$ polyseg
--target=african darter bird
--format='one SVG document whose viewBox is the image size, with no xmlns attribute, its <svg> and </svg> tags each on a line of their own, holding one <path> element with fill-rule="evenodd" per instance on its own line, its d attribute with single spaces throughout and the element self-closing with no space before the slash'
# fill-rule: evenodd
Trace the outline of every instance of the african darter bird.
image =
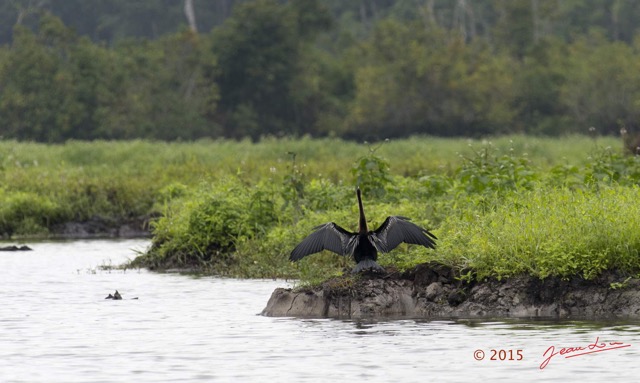
<svg viewBox="0 0 640 383">
<path fill-rule="evenodd" d="M 358 187 L 356 191 L 358 201 L 359 213 L 359 229 L 357 233 L 349 232 L 335 223 L 331 222 L 315 227 L 313 232 L 294 248 L 290 256 L 290 261 L 297 261 L 308 255 L 316 253 L 326 249 L 343 256 L 352 256 L 357 264 L 351 272 L 356 273 L 366 270 L 371 270 L 382 273 L 385 269 L 376 263 L 378 252 L 388 253 L 402 242 L 421 245 L 435 250 L 436 236 L 425 229 L 411 222 L 408 218 L 400 216 L 388 216 L 380 227 L 373 231 L 368 230 L 362 202 L 361 192 Z"/>
</svg>

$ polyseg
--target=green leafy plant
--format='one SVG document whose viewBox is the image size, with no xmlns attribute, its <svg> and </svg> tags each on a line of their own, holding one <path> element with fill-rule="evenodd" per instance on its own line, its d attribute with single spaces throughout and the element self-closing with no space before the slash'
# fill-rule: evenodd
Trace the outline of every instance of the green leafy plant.
<svg viewBox="0 0 640 383">
<path fill-rule="evenodd" d="M 355 178 L 356 186 L 360 187 L 366 195 L 379 198 L 385 195 L 387 185 L 392 181 L 389 172 L 389 163 L 381 157 L 376 155 L 376 152 L 387 140 L 375 146 L 369 145 L 368 147 L 369 151 L 367 155 L 359 158 L 350 171 Z"/>
<path fill-rule="evenodd" d="M 625 184 L 640 184 L 640 157 L 625 155 L 622 152 L 614 150 L 610 147 L 600 148 L 596 147 L 585 166 L 584 173 L 584 184 L 591 186 L 597 186 L 601 184 L 610 184 L 614 183 Z"/>
<path fill-rule="evenodd" d="M 614 282 L 610 283 L 610 288 L 613 290 L 626 288 L 628 286 L 628 282 L 630 281 L 632 277 L 627 277 L 624 281 L 620 282 Z"/>
<path fill-rule="evenodd" d="M 528 190 L 532 189 L 537 179 L 537 174 L 531 167 L 529 159 L 525 156 L 518 157 L 511 152 L 508 154 L 498 155 L 493 147 L 491 143 L 487 143 L 479 150 L 472 149 L 472 157 L 464 157 L 463 164 L 456 173 L 456 178 L 458 182 L 456 188 L 467 193 L 473 193 L 500 192 L 518 190 Z"/>
<path fill-rule="evenodd" d="M 290 168 L 287 174 L 284 176 L 282 194 L 285 202 L 282 209 L 286 209 L 288 206 L 292 206 L 296 212 L 300 212 L 302 200 L 304 197 L 305 179 L 304 175 L 299 168 L 296 162 L 296 158 L 297 154 L 294 152 L 289 152 L 286 154 L 290 155 Z"/>
</svg>

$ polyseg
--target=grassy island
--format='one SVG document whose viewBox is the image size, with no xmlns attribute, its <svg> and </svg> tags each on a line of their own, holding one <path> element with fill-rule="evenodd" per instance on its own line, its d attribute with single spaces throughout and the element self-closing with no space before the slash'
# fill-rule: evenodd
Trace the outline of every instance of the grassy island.
<svg viewBox="0 0 640 383">
<path fill-rule="evenodd" d="M 5 238 L 52 236 L 65 222 L 82 222 L 98 217 L 108 222 L 125 222 L 142 217 L 149 222 L 153 243 L 148 251 L 133 261 L 133 265 L 162 270 L 178 268 L 228 276 L 301 278 L 311 284 L 339 274 L 351 261 L 329 253 L 311 256 L 296 264 L 287 261 L 289 252 L 314 226 L 331 220 L 351 230 L 358 223 L 354 187 L 361 186 L 372 227 L 378 225 L 389 215 L 404 215 L 439 236 L 438 248 L 434 251 L 415 246 L 403 246 L 379 258 L 381 264 L 402 270 L 433 260 L 459 270 L 472 270 L 475 278 L 502 278 L 519 274 L 566 277 L 578 275 L 590 280 L 605 270 L 617 270 L 634 276 L 640 269 L 640 158 L 623 155 L 620 139 L 573 136 L 551 139 L 522 136 L 510 136 L 483 140 L 419 137 L 376 144 L 362 144 L 334 139 L 264 139 L 258 143 L 247 141 L 199 141 L 190 143 L 77 141 L 56 145 L 0 141 L 0 234 Z"/>
</svg>

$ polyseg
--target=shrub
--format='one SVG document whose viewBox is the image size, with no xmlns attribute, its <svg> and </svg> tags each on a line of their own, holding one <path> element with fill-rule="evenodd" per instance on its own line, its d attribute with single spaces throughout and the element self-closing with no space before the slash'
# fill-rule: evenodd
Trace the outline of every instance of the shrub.
<svg viewBox="0 0 640 383">
<path fill-rule="evenodd" d="M 32 193 L 26 192 L 6 192 L 0 189 L 0 198 L 3 202 L 0 206 L 0 236 L 11 237 L 12 235 L 41 234 L 46 234 L 50 225 L 57 222 L 61 216 L 61 212 L 59 206 L 49 198 Z"/>
<path fill-rule="evenodd" d="M 202 183 L 193 197 L 175 200 L 169 203 L 162 218 L 154 225 L 154 236 L 151 249 L 145 258 L 141 262 L 153 267 L 190 267 L 194 266 L 210 268 L 221 271 L 234 262 L 232 254 L 238 244 L 256 236 L 264 235 L 269 228 L 277 222 L 276 203 L 273 194 L 266 185 L 251 187 L 242 184 L 236 179 L 228 178 L 212 184 Z"/>
<path fill-rule="evenodd" d="M 532 168 L 529 160 L 526 155 L 516 156 L 511 150 L 509 154 L 498 155 L 490 143 L 486 143 L 479 152 L 472 149 L 473 153 L 470 157 L 463 157 L 464 161 L 462 165 L 456 172 L 455 176 L 457 182 L 456 189 L 468 193 L 485 193 L 500 192 L 527 189 L 532 188 L 537 178 L 537 174 Z"/>
</svg>

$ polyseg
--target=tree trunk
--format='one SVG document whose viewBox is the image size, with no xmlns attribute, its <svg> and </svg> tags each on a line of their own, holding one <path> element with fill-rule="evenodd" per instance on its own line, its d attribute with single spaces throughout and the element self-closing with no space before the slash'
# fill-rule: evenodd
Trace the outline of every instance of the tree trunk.
<svg viewBox="0 0 640 383">
<path fill-rule="evenodd" d="M 531 0 L 531 9 L 533 29 L 533 39 L 534 43 L 537 43 L 539 39 L 540 35 L 540 26 L 539 5 L 538 0 Z"/>
<path fill-rule="evenodd" d="M 193 0 L 185 0 L 184 5 L 184 9 L 185 15 L 188 21 L 189 26 L 192 32 L 197 33 L 197 28 L 194 8 L 193 4 Z"/>
</svg>

